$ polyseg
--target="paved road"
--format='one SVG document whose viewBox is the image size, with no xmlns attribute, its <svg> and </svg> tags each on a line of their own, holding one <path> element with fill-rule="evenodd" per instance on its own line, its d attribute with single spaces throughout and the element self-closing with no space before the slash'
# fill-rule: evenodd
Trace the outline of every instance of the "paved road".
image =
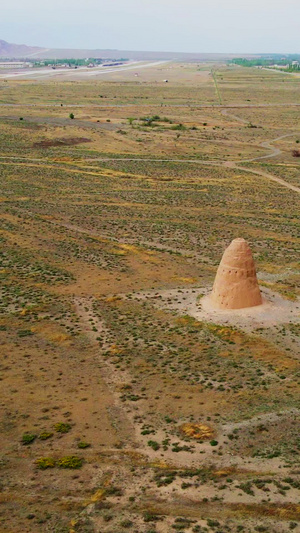
<svg viewBox="0 0 300 533">
<path fill-rule="evenodd" d="M 77 69 L 58 68 L 54 69 L 50 68 L 28 69 L 24 72 L 0 72 L 0 79 L 9 79 L 13 78 L 17 79 L 21 77 L 25 78 L 34 79 L 59 76 L 64 73 L 69 77 L 86 77 L 102 75 L 128 70 L 138 70 L 146 68 L 158 66 L 170 62 L 169 60 L 159 61 L 153 62 L 131 61 L 130 63 L 120 66 L 109 68 L 101 66 L 93 68 L 81 67 Z"/>
</svg>

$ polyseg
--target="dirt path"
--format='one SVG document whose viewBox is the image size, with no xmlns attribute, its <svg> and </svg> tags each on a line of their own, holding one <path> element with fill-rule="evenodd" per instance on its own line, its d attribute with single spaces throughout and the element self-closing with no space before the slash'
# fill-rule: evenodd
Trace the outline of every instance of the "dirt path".
<svg viewBox="0 0 300 533">
<path fill-rule="evenodd" d="M 103 352 L 109 350 L 112 345 L 112 341 L 109 330 L 106 325 L 104 320 L 96 315 L 93 306 L 95 299 L 91 297 L 75 297 L 74 302 L 75 310 L 91 343 L 98 347 L 98 360 L 101 365 L 101 374 L 114 398 L 114 416 L 119 419 L 125 420 L 132 432 L 132 440 L 128 445 L 132 447 L 134 442 L 134 448 L 147 457 L 150 461 L 157 460 L 157 454 L 148 444 L 149 436 L 141 435 L 141 429 L 146 420 L 147 403 L 145 399 L 135 402 L 133 407 L 127 402 L 123 403 L 120 398 L 122 394 L 122 386 L 132 384 L 132 377 L 128 371 L 119 369 L 107 358 L 103 356 Z M 174 453 L 170 450 L 160 450 L 159 459 L 180 467 L 197 467 L 201 464 L 205 465 L 207 461 L 213 459 L 217 467 L 237 466 L 255 470 L 259 468 L 262 473 L 272 470 L 277 472 L 281 465 L 281 460 L 275 459 L 268 460 L 255 457 L 249 457 L 245 458 L 232 454 L 230 450 L 224 450 L 222 457 L 216 459 L 213 449 L 208 441 L 200 443 L 193 441 L 194 451 L 193 455 L 188 451 L 183 451 L 174 458 Z M 261 422 L 262 418 L 267 420 L 271 415 L 275 420 L 279 416 L 293 414 L 294 410 L 286 410 L 279 415 L 275 413 L 257 416 L 239 423 L 229 423 L 218 426 L 218 442 L 223 445 L 229 429 L 251 426 Z M 168 432 L 169 428 L 158 428 L 154 438 L 161 442 L 170 436 Z M 182 445 L 186 443 L 176 434 L 171 437 Z M 136 422 L 137 415 L 143 422 Z M 101 348 L 99 344 L 99 338 L 101 338 Z M 137 292 L 134 297 L 139 297 Z"/>
<path fill-rule="evenodd" d="M 260 176 L 264 178 L 267 178 L 268 180 L 276 182 L 285 187 L 299 194 L 300 194 L 300 188 L 296 186 L 291 184 L 280 178 L 269 173 L 263 171 L 250 169 L 243 167 L 241 167 L 233 163 L 231 168 L 233 168 L 246 172 Z"/>
<path fill-rule="evenodd" d="M 200 104 L 195 103 L 191 104 L 164 104 L 163 107 L 174 108 L 211 109 L 250 109 L 292 107 L 300 107 L 300 103 L 291 103 L 257 104 Z M 68 108 L 98 108 L 102 109 L 111 108 L 118 108 L 137 107 L 137 103 L 129 104 L 107 104 L 103 105 L 99 104 L 73 104 L 67 103 L 62 106 Z M 62 108 L 61 103 L 53 104 L 54 103 L 42 104 L 34 104 L 26 103 L 22 104 L 12 103 L 0 103 L 0 107 L 43 108 L 53 108 L 57 107 Z M 162 107 L 162 104 L 148 103 L 143 103 L 141 107 Z"/>
<path fill-rule="evenodd" d="M 296 132 L 282 135 L 273 139 L 264 141 L 259 145 L 271 151 L 265 155 L 247 159 L 243 159 L 236 161 L 214 161 L 216 160 L 205 161 L 197 159 L 163 159 L 138 157 L 112 158 L 103 157 L 95 158 L 86 158 L 83 163 L 87 161 L 92 162 L 128 161 L 129 162 L 155 162 L 190 163 L 204 165 L 210 165 L 235 169 L 259 176 L 274 182 L 295 192 L 300 194 L 300 188 L 287 182 L 281 178 L 266 172 L 238 166 L 239 163 L 246 163 L 258 161 L 275 157 L 281 154 L 281 150 L 273 146 L 274 143 L 282 139 L 296 135 Z M 43 122 L 62 125 L 70 124 L 70 120 L 65 118 L 47 118 L 31 117 L 28 121 L 37 122 Z M 100 123 L 94 124 L 84 121 L 77 121 L 76 124 L 82 127 L 86 127 L 94 129 L 99 129 L 99 128 L 112 130 L 117 127 L 113 125 Z M 28 158 L 17 156 L 0 156 L 0 159 L 8 159 L 34 162 L 38 162 L 45 166 L 45 160 L 36 158 Z M 228 112 L 227 109 L 223 109 L 222 114 L 232 118 L 237 121 L 247 125 L 249 121 Z M 69 172 L 79 172 L 78 169 L 64 168 Z M 89 172 L 83 170 L 79 170 L 82 173 L 97 175 L 97 173 Z M 29 166 L 35 166 L 24 162 L 25 163 L 15 163 L 19 165 L 22 164 Z M 4 165 L 9 163 L 0 161 L 0 165 Z"/>
<path fill-rule="evenodd" d="M 213 69 L 211 69 L 211 73 L 213 80 L 215 88 L 215 89 L 219 103 L 219 105 L 222 105 L 223 103 L 222 97 L 218 86 L 216 75 L 216 71 Z"/>
<path fill-rule="evenodd" d="M 229 116 L 227 117 L 232 118 L 238 122 L 242 123 L 243 124 L 248 124 L 248 121 L 231 113 L 228 113 L 227 109 L 223 109 L 221 112 L 223 116 Z"/>
<path fill-rule="evenodd" d="M 235 161 L 225 161 L 221 162 L 183 159 L 165 159 L 143 158 L 96 158 L 84 160 L 86 161 L 107 162 L 113 161 L 116 162 L 121 161 L 134 162 L 138 161 L 149 162 L 162 162 L 185 163 L 189 163 L 212 166 L 225 167 L 235 169 L 252 174 L 254 174 L 275 182 L 288 189 L 300 194 L 300 188 L 278 177 L 266 172 L 238 166 Z M 0 156 L 0 159 L 20 160 L 26 160 L 20 163 L 14 163 L 19 166 L 35 167 L 56 168 L 71 173 L 79 173 L 96 176 L 101 174 L 98 172 L 85 171 L 78 168 L 59 167 L 58 164 L 45 164 L 43 160 L 34 158 L 28 158 L 17 156 Z M 274 157 L 275 154 L 260 157 L 250 160 L 243 160 L 239 162 L 248 162 L 263 158 Z M 5 161 L 0 161 L 0 165 L 8 165 L 12 163 Z M 32 161 L 36 163 L 31 163 Z"/>
</svg>

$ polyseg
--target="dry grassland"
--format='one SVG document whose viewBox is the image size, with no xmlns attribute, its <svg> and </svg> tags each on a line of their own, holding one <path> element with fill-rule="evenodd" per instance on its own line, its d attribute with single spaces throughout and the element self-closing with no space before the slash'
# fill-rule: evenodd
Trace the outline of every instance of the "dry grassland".
<svg viewBox="0 0 300 533">
<path fill-rule="evenodd" d="M 261 284 L 297 305 L 299 301 L 300 199 L 299 159 L 291 155 L 299 146 L 299 78 L 270 71 L 221 66 L 168 64 L 162 72 L 146 68 L 137 79 L 132 71 L 106 81 L 0 81 L 1 279 L 1 501 L 0 532 L 54 532 L 161 533 L 175 531 L 198 532 L 279 532 L 298 531 L 300 514 L 299 441 L 300 376 L 299 363 L 299 324 L 289 320 L 269 328 L 255 324 L 251 332 L 232 326 L 202 322 L 159 304 L 163 290 L 177 289 L 175 299 L 185 299 L 184 291 L 210 287 L 225 246 L 238 235 L 251 242 Z M 160 78 L 168 68 L 170 82 L 164 85 Z"/>
</svg>

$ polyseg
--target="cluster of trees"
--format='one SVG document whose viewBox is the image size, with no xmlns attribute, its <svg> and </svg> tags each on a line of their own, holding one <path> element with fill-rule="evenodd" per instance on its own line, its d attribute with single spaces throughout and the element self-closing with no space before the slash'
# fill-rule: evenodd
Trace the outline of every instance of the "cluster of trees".
<svg viewBox="0 0 300 533">
<path fill-rule="evenodd" d="M 246 67 L 254 67 L 258 66 L 267 67 L 271 67 L 273 68 L 277 66 L 281 67 L 285 67 L 285 71 L 296 71 L 300 70 L 300 55 L 289 55 L 284 57 L 273 55 L 275 56 L 264 58 L 265 57 L 249 59 L 243 58 L 234 58 L 232 61 L 233 64 L 235 64 Z"/>
<path fill-rule="evenodd" d="M 70 67 L 88 66 L 89 64 L 93 64 L 97 65 L 111 61 L 114 63 L 117 62 L 122 62 L 127 61 L 123 58 L 116 60 L 108 60 L 100 58 L 73 59 L 67 58 L 63 59 L 48 59 L 37 61 L 34 64 L 35 67 L 47 66 L 51 66 L 55 65 L 56 66 L 67 65 Z"/>
<path fill-rule="evenodd" d="M 275 61 L 271 59 L 260 59 L 262 58 L 256 59 L 255 59 L 236 58 L 232 60 L 232 63 L 242 66 L 248 67 L 261 66 L 270 66 L 275 64 Z"/>
</svg>

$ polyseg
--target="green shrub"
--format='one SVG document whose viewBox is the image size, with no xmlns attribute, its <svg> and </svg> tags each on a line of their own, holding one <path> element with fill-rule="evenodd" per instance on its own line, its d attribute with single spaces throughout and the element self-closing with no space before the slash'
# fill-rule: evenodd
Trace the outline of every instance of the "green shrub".
<svg viewBox="0 0 300 533">
<path fill-rule="evenodd" d="M 82 467 L 83 462 L 82 458 L 80 458 L 77 456 L 65 456 L 58 460 L 57 464 L 60 468 L 73 469 L 77 469 Z"/>
<path fill-rule="evenodd" d="M 132 526 L 133 526 L 133 522 L 130 520 L 123 520 L 120 524 L 120 526 L 124 528 L 128 528 Z"/>
<path fill-rule="evenodd" d="M 25 433 L 22 437 L 22 444 L 24 445 L 28 445 L 30 444 L 36 439 L 37 435 L 33 434 Z"/>
<path fill-rule="evenodd" d="M 185 131 L 186 129 L 186 127 L 182 124 L 181 123 L 177 125 L 172 127 L 171 129 L 177 131 Z"/>
<path fill-rule="evenodd" d="M 69 432 L 71 428 L 70 424 L 59 422 L 60 423 L 56 423 L 54 426 L 55 431 L 61 433 L 65 433 Z"/>
<path fill-rule="evenodd" d="M 156 451 L 160 449 L 160 446 L 158 442 L 151 440 L 149 441 L 148 442 L 148 446 L 152 447 L 153 450 Z"/>
<path fill-rule="evenodd" d="M 77 448 L 83 449 L 87 448 L 91 446 L 91 444 L 84 441 L 80 441 L 77 446 L 79 447 Z"/>
<path fill-rule="evenodd" d="M 30 330 L 19 330 L 18 332 L 18 336 L 20 337 L 24 337 L 33 335 L 33 332 Z"/>
<path fill-rule="evenodd" d="M 160 517 L 154 513 L 150 511 L 146 511 L 143 516 L 144 522 L 152 522 L 161 520 L 161 517 Z"/>
<path fill-rule="evenodd" d="M 54 433 L 45 431 L 41 433 L 38 438 L 41 440 L 46 440 L 52 437 Z"/>
<path fill-rule="evenodd" d="M 54 459 L 49 457 L 42 457 L 38 459 L 37 458 L 36 463 L 37 467 L 42 470 L 50 468 L 54 468 L 56 463 Z"/>
<path fill-rule="evenodd" d="M 208 518 L 207 521 L 207 525 L 210 527 L 215 528 L 213 527 L 218 527 L 220 525 L 219 521 L 211 519 Z"/>
</svg>

